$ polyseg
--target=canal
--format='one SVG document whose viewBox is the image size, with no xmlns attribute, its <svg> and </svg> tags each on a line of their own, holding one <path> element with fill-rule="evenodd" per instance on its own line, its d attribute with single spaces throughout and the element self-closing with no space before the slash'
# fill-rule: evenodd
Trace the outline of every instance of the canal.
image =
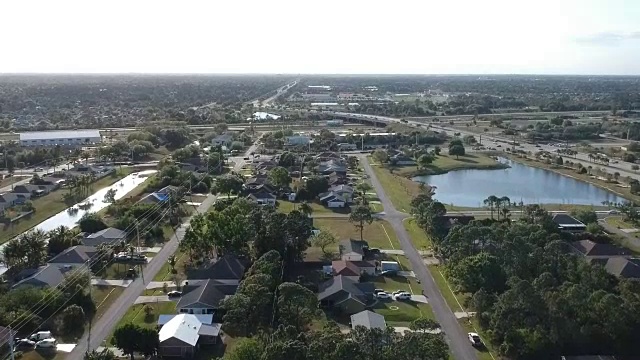
<svg viewBox="0 0 640 360">
<path fill-rule="evenodd" d="M 512 202 L 528 204 L 536 203 L 545 204 L 602 205 L 602 201 L 623 202 L 625 199 L 613 193 L 591 184 L 558 174 L 548 170 L 532 167 L 506 159 L 499 159 L 511 168 L 495 170 L 460 170 L 438 175 L 419 176 L 412 179 L 435 187 L 435 198 L 444 204 L 468 207 L 482 207 L 484 199 L 491 195 L 509 197 Z"/>
<path fill-rule="evenodd" d="M 110 204 L 104 202 L 104 197 L 110 189 L 116 189 L 115 200 L 121 199 L 143 182 L 151 175 L 157 172 L 156 170 L 147 170 L 140 172 L 132 173 L 108 187 L 102 188 L 89 197 L 77 204 L 60 212 L 37 225 L 32 229 L 38 229 L 47 232 L 61 226 L 65 226 L 69 228 L 75 227 L 77 223 L 86 213 L 97 212 L 107 207 Z M 7 271 L 5 266 L 0 264 L 0 275 Z M 0 245 L 0 255 L 2 250 L 7 243 Z"/>
</svg>

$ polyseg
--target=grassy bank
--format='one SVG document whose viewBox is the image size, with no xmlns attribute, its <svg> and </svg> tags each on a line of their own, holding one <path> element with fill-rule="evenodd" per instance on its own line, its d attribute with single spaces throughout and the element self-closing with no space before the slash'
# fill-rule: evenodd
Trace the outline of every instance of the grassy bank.
<svg viewBox="0 0 640 360">
<path fill-rule="evenodd" d="M 530 166 L 547 170 L 585 182 L 592 184 L 615 194 L 626 199 L 636 202 L 640 202 L 640 196 L 632 194 L 631 195 L 630 188 L 617 186 L 617 184 L 609 182 L 592 177 L 592 175 L 578 173 L 576 170 L 553 164 L 546 164 L 546 163 L 530 159 L 509 154 L 506 154 L 505 157 L 517 162 Z"/>
<path fill-rule="evenodd" d="M 415 176 L 440 174 L 452 171 L 468 169 L 498 169 L 506 167 L 488 156 L 472 154 L 463 156 L 458 159 L 445 155 L 441 155 L 436 158 L 434 162 L 425 169 L 419 169 L 415 166 L 392 167 L 380 164 L 376 164 L 372 160 L 372 169 L 389 197 L 394 205 L 400 211 L 410 213 L 410 207 L 411 199 L 420 193 L 420 184 L 410 179 Z M 451 206 L 446 206 L 450 210 L 465 210 L 470 208 Z"/>
<path fill-rule="evenodd" d="M 64 194 L 69 191 L 65 189 L 59 189 L 44 196 L 31 200 L 33 205 L 36 210 L 30 217 L 26 217 L 9 226 L 5 225 L 0 232 L 0 244 L 1 244 L 22 233 L 28 230 L 69 207 L 64 200 Z M 108 176 L 101 179 L 92 184 L 92 193 L 113 184 L 133 171 L 127 167 L 116 173 L 116 177 Z"/>
</svg>

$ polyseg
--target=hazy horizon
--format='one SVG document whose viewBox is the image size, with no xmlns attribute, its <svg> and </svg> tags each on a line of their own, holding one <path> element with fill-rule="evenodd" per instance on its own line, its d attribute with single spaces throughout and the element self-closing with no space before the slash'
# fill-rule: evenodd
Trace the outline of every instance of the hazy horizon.
<svg viewBox="0 0 640 360">
<path fill-rule="evenodd" d="M 0 74 L 216 74 L 423 75 L 640 75 L 640 3 L 632 0 L 544 0 L 528 3 L 505 0 L 401 1 L 397 2 L 328 0 L 320 4 L 288 0 L 229 2 L 218 3 L 197 0 L 181 3 L 142 0 L 133 2 L 118 0 L 102 3 L 75 0 L 2 2 L 0 12 L 6 15 L 0 25 L 3 54 L 0 58 Z"/>
</svg>

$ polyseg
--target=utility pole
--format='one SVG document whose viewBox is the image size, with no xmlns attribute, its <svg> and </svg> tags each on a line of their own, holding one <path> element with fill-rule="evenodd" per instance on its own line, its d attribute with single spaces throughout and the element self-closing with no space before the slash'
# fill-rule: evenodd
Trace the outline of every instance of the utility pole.
<svg viewBox="0 0 640 360">
<path fill-rule="evenodd" d="M 14 347 L 14 335 L 15 335 L 11 329 L 9 327 L 9 342 L 10 350 L 11 360 L 15 360 Z"/>
</svg>

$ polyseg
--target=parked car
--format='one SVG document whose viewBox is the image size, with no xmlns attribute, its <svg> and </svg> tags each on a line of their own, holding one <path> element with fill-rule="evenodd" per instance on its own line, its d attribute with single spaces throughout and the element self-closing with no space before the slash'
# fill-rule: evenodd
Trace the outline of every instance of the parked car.
<svg viewBox="0 0 640 360">
<path fill-rule="evenodd" d="M 39 331 L 29 336 L 29 340 L 37 342 L 41 340 L 52 338 L 52 333 L 49 331 Z"/>
<path fill-rule="evenodd" d="M 52 338 L 48 338 L 37 342 L 35 345 L 36 348 L 54 348 L 57 346 L 57 342 L 56 339 Z"/>
<path fill-rule="evenodd" d="M 403 290 L 397 290 L 393 292 L 392 291 L 392 295 L 395 295 L 393 296 L 403 293 L 407 293 L 407 291 Z"/>
<path fill-rule="evenodd" d="M 383 291 L 384 292 L 380 292 L 376 293 L 376 297 L 379 299 L 390 299 L 391 297 L 392 296 L 388 293 Z"/>
<path fill-rule="evenodd" d="M 28 349 L 35 347 L 36 342 L 25 338 L 26 339 L 18 339 L 14 341 L 15 350 L 16 349 Z"/>
<path fill-rule="evenodd" d="M 170 298 L 174 297 L 178 297 L 182 296 L 182 292 L 178 291 L 171 291 L 167 293 L 167 296 Z"/>
<path fill-rule="evenodd" d="M 478 346 L 482 345 L 482 342 L 478 334 L 476 333 L 471 332 L 469 333 L 468 334 L 468 338 L 472 345 L 474 346 Z"/>
<path fill-rule="evenodd" d="M 404 293 L 400 293 L 394 296 L 394 298 L 396 301 L 403 300 L 410 300 L 411 298 L 411 294 L 406 292 L 402 292 Z"/>
</svg>

